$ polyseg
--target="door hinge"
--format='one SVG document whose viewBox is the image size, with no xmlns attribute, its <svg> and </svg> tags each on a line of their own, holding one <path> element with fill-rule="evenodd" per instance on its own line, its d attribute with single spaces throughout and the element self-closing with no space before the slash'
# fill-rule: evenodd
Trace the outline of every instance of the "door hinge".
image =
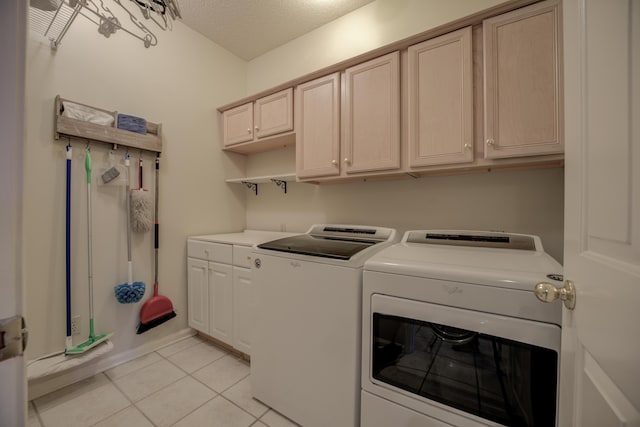
<svg viewBox="0 0 640 427">
<path fill-rule="evenodd" d="M 0 362 L 17 356 L 21 356 L 26 348 L 28 337 L 28 333 L 24 319 L 21 315 L 0 320 Z"/>
</svg>

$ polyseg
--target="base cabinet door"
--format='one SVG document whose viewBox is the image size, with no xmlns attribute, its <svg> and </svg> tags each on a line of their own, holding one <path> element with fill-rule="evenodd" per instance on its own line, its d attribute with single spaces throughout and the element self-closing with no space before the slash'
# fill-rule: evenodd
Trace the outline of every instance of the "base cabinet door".
<svg viewBox="0 0 640 427">
<path fill-rule="evenodd" d="M 560 6 L 557 0 L 549 0 L 483 21 L 485 81 L 485 158 L 491 159 L 560 153 L 564 153 L 563 132 L 563 111 L 561 78 L 562 72 L 561 68 L 562 46 L 560 30 L 561 21 Z"/>
<path fill-rule="evenodd" d="M 255 303 L 251 277 L 251 271 L 249 268 L 237 267 L 233 266 L 233 290 L 234 294 L 233 303 L 233 347 L 250 356 L 253 326 L 254 322 L 253 317 Z"/>
<path fill-rule="evenodd" d="M 209 290 L 208 294 L 209 310 L 209 335 L 227 344 L 233 345 L 233 300 L 232 269 L 232 265 L 209 262 L 208 269 L 208 278 Z"/>
<path fill-rule="evenodd" d="M 203 260 L 188 257 L 188 326 L 205 333 L 209 333 L 209 300 L 208 295 L 209 291 L 208 276 L 208 262 Z"/>
</svg>

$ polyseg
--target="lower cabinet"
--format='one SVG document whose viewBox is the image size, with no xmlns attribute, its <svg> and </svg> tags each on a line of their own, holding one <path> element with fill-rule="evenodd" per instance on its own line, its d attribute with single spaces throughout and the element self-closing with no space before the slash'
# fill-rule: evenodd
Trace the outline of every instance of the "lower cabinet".
<svg viewBox="0 0 640 427">
<path fill-rule="evenodd" d="M 233 303 L 234 297 L 233 293 L 232 272 L 232 266 L 230 265 L 209 262 L 208 273 L 208 284 L 209 292 L 208 296 L 209 314 L 209 335 L 227 344 L 233 345 Z"/>
<path fill-rule="evenodd" d="M 189 326 L 235 348 L 245 354 L 250 355 L 251 338 L 253 327 L 254 291 L 252 286 L 250 264 L 252 258 L 250 246 L 213 243 L 189 239 L 187 264 L 188 270 L 188 322 Z"/>
<path fill-rule="evenodd" d="M 208 295 L 209 291 L 208 280 L 208 261 L 194 258 L 188 258 L 188 325 L 197 330 L 207 333 L 209 332 L 209 324 Z"/>
<path fill-rule="evenodd" d="M 234 293 L 233 310 L 233 347 L 246 354 L 250 354 L 252 332 L 254 328 L 253 316 L 255 304 L 254 297 L 254 291 L 251 278 L 251 270 L 248 268 L 233 266 L 233 289 Z"/>
</svg>

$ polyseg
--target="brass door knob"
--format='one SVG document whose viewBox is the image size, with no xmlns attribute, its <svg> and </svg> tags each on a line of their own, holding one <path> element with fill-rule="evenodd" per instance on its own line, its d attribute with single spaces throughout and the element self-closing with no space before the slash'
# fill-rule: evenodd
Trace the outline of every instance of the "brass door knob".
<svg viewBox="0 0 640 427">
<path fill-rule="evenodd" d="M 542 302 L 549 303 L 559 299 L 563 301 L 566 308 L 572 311 L 575 307 L 576 301 L 576 296 L 575 285 L 570 280 L 566 280 L 563 288 L 556 288 L 553 284 L 545 282 L 538 283 L 534 288 L 534 292 L 537 298 Z"/>
</svg>

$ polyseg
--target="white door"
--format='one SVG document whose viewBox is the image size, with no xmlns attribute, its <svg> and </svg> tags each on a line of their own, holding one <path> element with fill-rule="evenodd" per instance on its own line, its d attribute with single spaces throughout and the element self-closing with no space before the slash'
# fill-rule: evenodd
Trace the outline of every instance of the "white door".
<svg viewBox="0 0 640 427">
<path fill-rule="evenodd" d="M 564 309 L 560 401 L 560 426 L 640 426 L 640 410 L 640 0 L 564 0 L 565 128 L 566 132 L 565 207 L 565 278 L 575 282 L 577 294 L 575 311 Z"/>
<path fill-rule="evenodd" d="M 24 136 L 24 102 L 25 54 L 27 3 L 21 0 L 2 0 L 0 7 L 0 76 L 0 179 L 0 320 L 14 316 L 23 314 L 21 274 L 21 235 L 22 173 L 22 147 Z M 0 362 L 0 425 L 24 425 L 26 418 L 26 386 L 23 357 L 17 357 Z"/>
</svg>

